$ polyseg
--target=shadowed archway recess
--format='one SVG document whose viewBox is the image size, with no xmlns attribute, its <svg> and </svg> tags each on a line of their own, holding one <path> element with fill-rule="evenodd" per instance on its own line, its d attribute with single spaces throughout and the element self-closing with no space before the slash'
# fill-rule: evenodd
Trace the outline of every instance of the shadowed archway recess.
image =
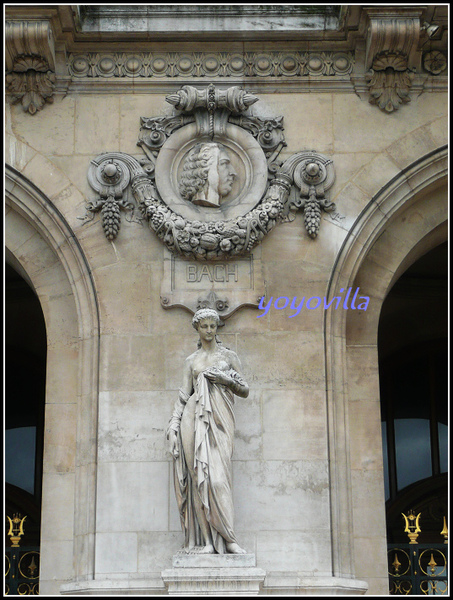
<svg viewBox="0 0 453 600">
<path fill-rule="evenodd" d="M 45 422 L 43 474 L 42 478 L 41 559 L 40 594 L 53 593 L 59 584 L 70 578 L 92 579 L 94 571 L 94 550 L 96 479 L 96 445 L 91 442 L 97 435 L 99 345 L 99 313 L 96 292 L 88 261 L 74 233 L 64 217 L 44 193 L 18 171 L 7 165 L 5 171 L 6 192 L 5 239 L 8 260 L 22 275 L 33 289 L 40 303 L 45 322 L 47 338 L 47 371 L 45 395 Z M 79 557 L 74 565 L 73 556 Z"/>
<path fill-rule="evenodd" d="M 378 342 L 381 407 L 382 415 L 387 533 L 388 543 L 407 543 L 407 538 L 402 513 L 407 514 L 412 510 L 417 514 L 421 513 L 419 544 L 443 544 L 441 532 L 448 505 L 448 338 L 448 245 L 445 241 L 416 261 L 395 283 L 386 298 L 381 311 Z"/>
<path fill-rule="evenodd" d="M 387 579 L 385 506 L 377 344 L 379 318 L 386 295 L 400 275 L 421 256 L 447 239 L 447 220 L 448 216 L 447 185 L 448 155 L 446 147 L 441 147 L 411 164 L 385 185 L 369 202 L 350 229 L 337 258 L 329 284 L 328 297 L 339 296 L 342 288 L 360 288 L 360 294 L 371 298 L 367 311 L 325 311 L 325 343 L 330 465 L 331 511 L 333 538 L 333 572 L 339 576 L 353 576 L 369 580 L 367 572 L 382 573 L 382 580 Z M 373 537 L 367 530 L 367 523 L 373 523 Z M 368 502 L 369 497 L 377 498 L 374 503 Z"/>
<path fill-rule="evenodd" d="M 11 265 L 14 261 L 12 256 L 7 256 L 5 268 L 5 448 L 5 511 L 8 516 L 18 513 L 27 517 L 24 542 L 29 546 L 39 546 L 40 530 L 41 495 L 46 367 L 46 354 L 47 348 L 45 324 L 40 304 L 33 290 L 24 278 Z M 7 545 L 11 542 L 7 538 Z"/>
</svg>

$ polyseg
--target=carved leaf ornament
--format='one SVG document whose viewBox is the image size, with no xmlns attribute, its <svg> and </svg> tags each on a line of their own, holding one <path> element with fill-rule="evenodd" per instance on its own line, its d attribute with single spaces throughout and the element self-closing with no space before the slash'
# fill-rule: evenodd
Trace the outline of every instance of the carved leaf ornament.
<svg viewBox="0 0 453 600">
<path fill-rule="evenodd" d="M 52 103 L 55 84 L 55 74 L 50 69 L 46 60 L 41 57 L 32 55 L 21 55 L 14 60 L 14 70 L 6 75 L 6 88 L 11 97 L 12 103 L 21 102 L 23 109 L 31 114 L 34 114 L 43 107 L 46 102 Z"/>
<path fill-rule="evenodd" d="M 381 52 L 374 59 L 371 70 L 367 73 L 366 77 L 368 81 L 370 94 L 370 103 L 378 105 L 380 109 L 388 112 L 392 112 L 398 109 L 400 104 L 410 102 L 410 98 L 409 94 L 414 76 L 414 71 L 408 68 L 408 64 L 407 57 L 401 53 L 397 52 Z"/>
<path fill-rule="evenodd" d="M 105 235 L 112 242 L 120 230 L 121 209 L 129 211 L 131 216 L 137 207 L 142 218 L 170 251 L 177 255 L 199 261 L 227 260 L 247 254 L 280 222 L 290 220 L 290 215 L 300 209 L 304 210 L 305 226 L 310 237 L 315 238 L 319 231 L 322 210 L 335 210 L 335 205 L 326 198 L 326 193 L 333 184 L 335 177 L 332 161 L 313 151 L 298 152 L 281 164 L 276 160 L 285 144 L 282 117 L 262 118 L 241 114 L 259 99 L 237 87 L 219 90 L 212 84 L 203 90 L 187 86 L 166 98 L 180 113 L 168 117 L 142 118 L 138 143 L 147 157 L 140 159 L 118 152 L 105 153 L 91 161 L 88 176 L 89 183 L 98 195 L 98 199 L 87 204 L 87 216 L 100 211 Z M 203 172 L 205 179 L 191 189 L 192 197 L 181 189 L 182 182 Z M 220 175 L 222 166 L 227 171 L 224 180 Z M 136 203 L 126 195 L 130 188 Z"/>
</svg>

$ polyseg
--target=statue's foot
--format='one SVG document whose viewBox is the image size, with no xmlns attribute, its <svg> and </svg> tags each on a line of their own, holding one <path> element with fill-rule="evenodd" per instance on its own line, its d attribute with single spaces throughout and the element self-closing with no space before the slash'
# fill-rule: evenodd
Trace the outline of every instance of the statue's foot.
<svg viewBox="0 0 453 600">
<path fill-rule="evenodd" d="M 208 544 L 200 549 L 200 553 L 203 554 L 214 554 L 215 552 L 215 551 L 214 547 L 210 544 Z"/>
<path fill-rule="evenodd" d="M 227 543 L 226 546 L 228 553 L 239 554 L 247 554 L 246 550 L 241 548 L 237 543 Z"/>
</svg>

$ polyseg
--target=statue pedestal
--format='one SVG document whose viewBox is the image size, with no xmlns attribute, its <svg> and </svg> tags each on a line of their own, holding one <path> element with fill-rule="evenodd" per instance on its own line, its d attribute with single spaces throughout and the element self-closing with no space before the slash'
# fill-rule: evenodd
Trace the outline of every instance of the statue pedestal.
<svg viewBox="0 0 453 600">
<path fill-rule="evenodd" d="M 266 575 L 265 571 L 256 567 L 256 559 L 254 554 L 212 554 L 208 555 L 180 552 L 173 556 L 173 568 L 164 570 L 162 574 L 162 578 L 168 589 L 169 595 L 233 595 L 237 596 L 246 595 L 257 595 Z"/>
</svg>

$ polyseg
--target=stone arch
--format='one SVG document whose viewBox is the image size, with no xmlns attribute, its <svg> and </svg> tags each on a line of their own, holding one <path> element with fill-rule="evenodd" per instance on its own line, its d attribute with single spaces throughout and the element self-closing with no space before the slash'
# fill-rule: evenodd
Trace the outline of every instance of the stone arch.
<svg viewBox="0 0 453 600">
<path fill-rule="evenodd" d="M 6 260 L 24 276 L 36 293 L 43 311 L 47 334 L 47 367 L 41 539 L 41 593 L 58 594 L 60 585 L 65 581 L 76 578 L 89 579 L 93 577 L 94 565 L 96 446 L 93 442 L 97 435 L 99 341 L 99 312 L 96 291 L 87 259 L 74 233 L 66 220 L 49 198 L 19 171 L 7 164 L 5 174 L 6 191 L 5 232 Z"/>
<path fill-rule="evenodd" d="M 380 414 L 377 338 L 380 311 L 386 295 L 401 274 L 422 255 L 447 239 L 447 178 L 448 156 L 446 147 L 441 147 L 420 158 L 402 170 L 374 195 L 350 229 L 339 253 L 329 282 L 328 297 L 341 296 L 341 290 L 361 288 L 359 295 L 371 298 L 367 311 L 349 310 L 325 311 L 325 340 L 331 491 L 331 512 L 333 539 L 333 575 L 357 577 L 369 581 L 370 592 L 387 593 L 386 533 Z M 372 582 L 366 574 L 382 572 L 382 579 Z M 380 498 L 382 502 L 363 502 L 364 498 Z"/>
</svg>

